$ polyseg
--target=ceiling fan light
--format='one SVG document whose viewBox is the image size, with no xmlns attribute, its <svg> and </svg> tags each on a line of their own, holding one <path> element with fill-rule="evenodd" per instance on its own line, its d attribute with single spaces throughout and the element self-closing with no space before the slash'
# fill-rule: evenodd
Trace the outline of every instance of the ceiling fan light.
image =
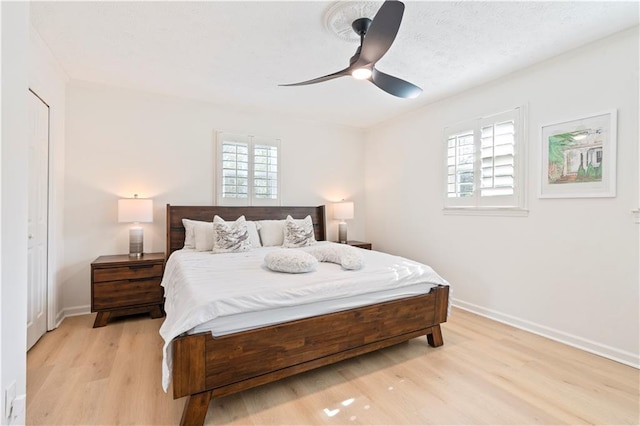
<svg viewBox="0 0 640 426">
<path fill-rule="evenodd" d="M 372 71 L 368 68 L 358 68 L 352 71 L 352 76 L 356 79 L 361 80 L 365 80 L 371 77 L 372 73 Z"/>
</svg>

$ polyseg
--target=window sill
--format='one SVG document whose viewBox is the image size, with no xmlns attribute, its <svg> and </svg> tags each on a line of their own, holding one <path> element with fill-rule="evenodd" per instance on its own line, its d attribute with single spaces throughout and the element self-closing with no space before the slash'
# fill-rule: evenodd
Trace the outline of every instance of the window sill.
<svg viewBox="0 0 640 426">
<path fill-rule="evenodd" d="M 529 212 L 527 209 L 512 207 L 445 207 L 442 212 L 446 215 L 482 216 L 500 216 L 523 217 L 528 216 Z"/>
</svg>

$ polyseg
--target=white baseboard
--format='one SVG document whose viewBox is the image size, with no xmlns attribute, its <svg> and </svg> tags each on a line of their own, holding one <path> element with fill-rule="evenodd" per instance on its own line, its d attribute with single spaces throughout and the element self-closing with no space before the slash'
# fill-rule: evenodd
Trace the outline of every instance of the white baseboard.
<svg viewBox="0 0 640 426">
<path fill-rule="evenodd" d="M 463 310 L 506 324 L 568 345 L 612 360 L 635 368 L 640 370 L 640 354 L 635 354 L 590 340 L 548 327 L 477 305 L 453 298 L 452 305 Z"/>
<path fill-rule="evenodd" d="M 60 325 L 65 318 L 75 316 L 90 314 L 91 312 L 91 305 L 83 305 L 79 306 L 65 308 L 61 311 L 60 311 L 56 317 L 56 329 Z"/>
<path fill-rule="evenodd" d="M 56 316 L 55 319 L 55 325 L 54 329 L 59 327 L 64 319 L 65 319 L 64 310 L 64 309 L 60 311 L 59 311 Z M 52 330 L 47 330 L 50 331 Z"/>
</svg>

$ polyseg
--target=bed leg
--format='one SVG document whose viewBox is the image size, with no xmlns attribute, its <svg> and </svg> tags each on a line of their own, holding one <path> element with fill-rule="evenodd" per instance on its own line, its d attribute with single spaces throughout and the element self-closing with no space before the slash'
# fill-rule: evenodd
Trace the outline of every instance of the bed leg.
<svg viewBox="0 0 640 426">
<path fill-rule="evenodd" d="M 443 345 L 443 338 L 440 326 L 439 324 L 432 327 L 430 332 L 426 335 L 428 342 L 429 345 L 433 347 L 438 347 Z"/>
<path fill-rule="evenodd" d="M 201 426 L 203 425 L 212 395 L 212 391 L 207 391 L 188 396 L 183 412 L 180 424 L 182 426 Z"/>
</svg>

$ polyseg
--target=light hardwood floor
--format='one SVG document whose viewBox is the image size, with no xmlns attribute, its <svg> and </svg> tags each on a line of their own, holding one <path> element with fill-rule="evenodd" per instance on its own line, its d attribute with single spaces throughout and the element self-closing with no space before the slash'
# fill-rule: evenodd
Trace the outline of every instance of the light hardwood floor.
<svg viewBox="0 0 640 426">
<path fill-rule="evenodd" d="M 463 311 L 455 308 L 447 323 L 443 325 L 444 347 L 432 348 L 422 338 L 214 401 L 210 405 L 205 424 L 270 425 L 317 424 L 324 425 L 451 424 L 639 424 L 640 372 L 635 369 Z M 114 424 L 158 425 L 179 423 L 185 398 L 175 401 L 161 390 L 161 340 L 158 331 L 163 319 L 152 320 L 145 316 L 114 321 L 104 328 L 92 329 L 94 315 L 67 318 L 57 330 L 47 333 L 28 354 L 27 387 L 27 424 L 75 425 Z"/>
</svg>

